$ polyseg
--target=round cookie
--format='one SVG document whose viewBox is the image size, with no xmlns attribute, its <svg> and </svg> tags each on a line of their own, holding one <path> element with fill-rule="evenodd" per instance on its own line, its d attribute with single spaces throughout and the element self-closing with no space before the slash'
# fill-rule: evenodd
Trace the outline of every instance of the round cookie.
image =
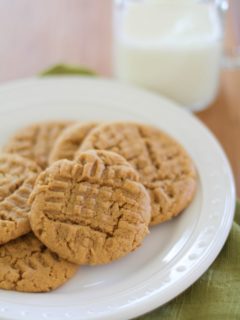
<svg viewBox="0 0 240 320">
<path fill-rule="evenodd" d="M 71 262 L 79 264 L 105 264 L 124 256 L 137 248 L 148 233 L 148 227 L 151 212 L 149 195 L 142 184 L 138 182 L 139 177 L 135 170 L 120 156 L 114 153 L 105 151 L 89 151 L 81 154 L 77 162 L 66 160 L 60 160 L 54 163 L 44 172 L 40 174 L 30 200 L 32 204 L 30 216 L 31 227 L 37 237 L 51 250 Z"/>
<path fill-rule="evenodd" d="M 169 136 L 158 129 L 150 126 L 134 123 L 115 122 L 101 125 L 91 131 L 80 147 L 79 152 L 90 149 L 99 149 L 113 151 L 121 155 L 130 162 L 140 175 L 141 181 L 149 191 L 151 199 L 152 213 L 151 224 L 154 225 L 168 220 L 182 212 L 189 204 L 195 195 L 197 175 L 192 160 L 182 146 Z M 76 159 L 78 158 L 78 154 L 76 154 Z"/>
<path fill-rule="evenodd" d="M 26 159 L 14 154 L 1 154 L 0 157 L 0 244 L 5 243 L 22 235 L 30 231 L 30 226 L 28 216 L 30 210 L 30 206 L 28 203 L 28 199 L 32 190 L 37 177 L 40 172 L 40 168 L 35 163 L 30 160 Z"/>
<path fill-rule="evenodd" d="M 97 123 L 91 122 L 87 123 L 77 123 L 70 126 L 65 129 L 59 136 L 54 145 L 49 157 L 49 162 L 50 164 L 58 160 L 63 159 L 73 160 L 75 155 L 75 152 L 78 150 L 82 143 L 85 138 L 90 131 L 97 126 Z"/>
<path fill-rule="evenodd" d="M 7 143 L 4 148 L 4 152 L 11 153 L 15 153 L 29 159 L 33 160 L 43 169 L 47 167 L 48 163 L 48 158 L 54 144 L 59 134 L 69 125 L 73 123 L 69 121 L 57 121 L 55 122 L 47 122 L 37 123 L 23 128 L 18 131 Z"/>
<path fill-rule="evenodd" d="M 65 283 L 68 279 L 72 277 L 77 270 L 78 266 L 68 262 L 60 258 L 49 250 L 31 233 L 26 235 L 12 241 L 0 247 L 0 288 L 3 289 L 27 292 L 46 292 L 54 289 Z"/>
</svg>

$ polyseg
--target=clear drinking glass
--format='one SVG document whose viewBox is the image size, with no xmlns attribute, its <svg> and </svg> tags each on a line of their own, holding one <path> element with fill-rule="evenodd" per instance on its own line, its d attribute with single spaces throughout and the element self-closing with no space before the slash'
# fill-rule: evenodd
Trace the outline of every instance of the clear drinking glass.
<svg viewBox="0 0 240 320">
<path fill-rule="evenodd" d="M 225 14 L 228 8 L 228 0 L 205 0 L 200 1 L 194 0 L 115 0 L 114 13 L 114 51 L 113 58 L 115 74 L 119 79 L 133 83 L 158 92 L 178 102 L 190 110 L 197 111 L 206 108 L 215 98 L 219 85 L 220 70 L 224 60 L 226 66 L 234 67 L 239 66 L 239 57 L 224 57 L 224 46 Z M 235 4 L 236 11 L 233 16 L 237 25 L 240 18 L 240 0 L 232 0 Z"/>
</svg>

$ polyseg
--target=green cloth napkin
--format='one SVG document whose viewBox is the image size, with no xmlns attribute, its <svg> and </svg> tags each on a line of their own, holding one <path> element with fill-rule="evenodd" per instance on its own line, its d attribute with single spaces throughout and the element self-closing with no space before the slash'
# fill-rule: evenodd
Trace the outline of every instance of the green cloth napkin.
<svg viewBox="0 0 240 320">
<path fill-rule="evenodd" d="M 200 320 L 240 320 L 240 204 L 238 201 L 237 203 L 234 222 L 228 239 L 223 249 L 215 261 L 200 279 L 182 294 L 167 304 L 157 309 L 146 315 L 136 318 L 139 320 Z"/>
<path fill-rule="evenodd" d="M 80 76 L 78 75 L 89 76 L 97 76 L 97 74 L 93 71 L 87 68 L 79 66 L 69 65 L 62 64 L 58 64 L 54 66 L 49 68 L 49 69 L 43 71 L 40 75 L 41 76 L 54 76 L 75 75 Z"/>
<path fill-rule="evenodd" d="M 240 203 L 237 202 L 235 218 L 229 237 L 223 249 L 215 261 L 200 279 L 182 294 L 167 304 L 147 314 L 137 318 L 134 320 L 211 320 L 240 320 Z M 95 73 L 85 68 L 81 68 L 73 66 L 62 65 L 58 65 L 40 74 L 45 76 L 54 75 L 95 75 Z"/>
</svg>

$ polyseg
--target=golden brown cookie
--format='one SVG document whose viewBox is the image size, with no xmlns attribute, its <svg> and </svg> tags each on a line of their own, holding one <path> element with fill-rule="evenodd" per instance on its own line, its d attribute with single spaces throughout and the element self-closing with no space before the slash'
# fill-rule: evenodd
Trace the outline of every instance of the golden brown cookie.
<svg viewBox="0 0 240 320">
<path fill-rule="evenodd" d="M 60 133 L 70 124 L 73 122 L 67 121 L 57 121 L 55 122 L 47 122 L 37 123 L 21 129 L 9 140 L 7 144 L 4 148 L 4 151 L 8 153 L 15 153 L 29 159 L 34 160 L 42 169 L 46 168 L 48 161 L 49 153 L 50 153 L 55 142 Z"/>
<path fill-rule="evenodd" d="M 158 129 L 150 126 L 133 123 L 116 122 L 116 123 L 103 124 L 92 130 L 85 140 L 80 148 L 79 152 L 90 149 L 99 149 L 113 151 L 121 155 L 130 162 L 140 175 L 141 181 L 149 191 L 151 199 L 152 211 L 152 215 L 151 224 L 154 225 L 170 219 L 178 214 L 189 205 L 195 193 L 196 187 L 196 172 L 192 160 L 182 146 L 169 136 Z M 76 159 L 79 157 L 76 153 Z"/>
<path fill-rule="evenodd" d="M 12 241 L 0 247 L 0 288 L 10 290 L 29 292 L 46 292 L 54 289 L 65 283 L 68 279 L 72 277 L 77 270 L 78 266 L 68 262 L 60 258 L 49 250 L 31 233 L 26 235 Z"/>
<path fill-rule="evenodd" d="M 114 153 L 105 151 L 89 151 L 81 154 L 77 162 L 66 160 L 60 160 L 54 163 L 39 176 L 31 197 L 32 206 L 30 216 L 31 226 L 35 234 L 48 248 L 69 261 L 79 264 L 105 264 L 124 256 L 137 248 L 148 233 L 148 226 L 150 219 L 150 201 L 149 196 L 143 185 L 138 182 L 139 177 L 135 170 L 120 156 Z"/>
<path fill-rule="evenodd" d="M 35 163 L 30 160 L 26 159 L 14 154 L 1 154 L 0 157 L 0 244 L 5 243 L 22 235 L 30 231 L 30 226 L 28 218 L 28 214 L 30 210 L 30 206 L 28 203 L 28 199 L 33 188 L 33 186 L 37 177 L 40 172 L 40 168 Z"/>
<path fill-rule="evenodd" d="M 62 132 L 59 136 L 54 145 L 49 157 L 49 162 L 50 164 L 58 160 L 63 159 L 73 160 L 75 156 L 75 152 L 78 150 L 82 143 L 85 138 L 90 131 L 97 126 L 97 123 L 91 122 L 87 122 L 89 123 L 77 123 L 72 125 L 68 127 L 64 130 Z"/>
</svg>

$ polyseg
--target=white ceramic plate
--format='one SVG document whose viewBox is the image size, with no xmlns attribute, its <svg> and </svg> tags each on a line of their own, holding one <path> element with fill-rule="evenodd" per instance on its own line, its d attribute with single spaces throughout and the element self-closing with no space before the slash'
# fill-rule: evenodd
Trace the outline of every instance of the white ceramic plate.
<svg viewBox="0 0 240 320">
<path fill-rule="evenodd" d="M 199 176 L 198 191 L 194 201 L 184 213 L 172 221 L 153 228 L 140 249 L 126 257 L 109 265 L 96 267 L 82 267 L 73 279 L 56 291 L 44 294 L 27 294 L 0 290 L 0 319 L 49 319 L 54 320 L 105 319 L 129 319 L 147 312 L 169 301 L 187 288 L 197 280 L 216 258 L 226 239 L 232 223 L 235 204 L 234 182 L 229 164 L 223 151 L 211 133 L 193 116 L 171 102 L 158 96 L 108 80 L 82 78 L 50 78 L 48 79 L 31 79 L 5 85 L 0 88 L 0 145 L 4 144 L 9 135 L 19 127 L 34 121 L 65 118 L 84 120 L 133 120 L 152 124 L 166 131 L 182 143 L 191 155 L 196 165 Z"/>
</svg>

